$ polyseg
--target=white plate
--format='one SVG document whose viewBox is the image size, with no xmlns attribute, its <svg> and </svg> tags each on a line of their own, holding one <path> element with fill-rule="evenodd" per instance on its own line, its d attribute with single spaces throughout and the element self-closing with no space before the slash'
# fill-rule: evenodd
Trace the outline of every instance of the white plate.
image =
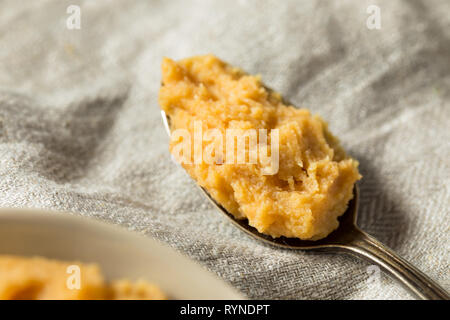
<svg viewBox="0 0 450 320">
<path fill-rule="evenodd" d="M 243 299 L 244 297 L 201 266 L 157 241 L 121 228 L 84 217 L 80 217 L 65 213 L 54 213 L 35 210 L 0 209 L 0 254 L 8 254 L 30 256 L 40 256 L 62 260 L 98 263 L 107 279 L 116 279 L 123 278 L 134 279 L 143 278 L 158 285 L 162 290 L 172 298 L 179 299 Z"/>
</svg>

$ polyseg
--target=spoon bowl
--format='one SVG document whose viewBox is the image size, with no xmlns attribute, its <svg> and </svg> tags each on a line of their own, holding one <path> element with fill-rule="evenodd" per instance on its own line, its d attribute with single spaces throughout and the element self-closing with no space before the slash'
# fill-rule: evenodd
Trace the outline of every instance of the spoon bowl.
<svg viewBox="0 0 450 320">
<path fill-rule="evenodd" d="M 249 225 L 247 220 L 243 219 L 237 219 L 213 198 L 203 187 L 199 186 L 204 194 L 218 210 L 236 226 L 249 235 L 263 242 L 277 247 L 300 250 L 312 250 L 330 252 L 342 252 L 357 256 L 376 264 L 383 268 L 390 276 L 396 279 L 414 294 L 421 299 L 443 300 L 449 300 L 450 296 L 446 291 L 415 267 L 377 240 L 360 229 L 357 225 L 357 218 L 359 194 L 359 190 L 356 184 L 353 191 L 353 197 L 349 202 L 347 209 L 344 214 L 339 217 L 339 227 L 323 239 L 317 240 L 303 240 L 296 238 L 279 237 L 273 238 L 272 236 L 261 233 L 255 228 Z M 163 123 L 170 138 L 171 133 L 170 124 L 170 119 L 163 110 L 161 112 Z"/>
<path fill-rule="evenodd" d="M 236 226 L 251 236 L 266 243 L 279 247 L 291 249 L 310 250 L 323 250 L 331 248 L 337 248 L 347 243 L 352 230 L 356 227 L 357 210 L 358 202 L 358 187 L 355 185 L 354 192 L 354 197 L 350 201 L 346 212 L 338 218 L 340 226 L 325 238 L 318 240 L 304 240 L 297 238 L 280 237 L 274 238 L 272 236 L 261 233 L 255 228 L 253 226 L 249 225 L 247 219 L 236 219 L 231 213 L 227 212 L 225 208 L 215 201 L 205 189 L 201 187 L 200 188 L 205 195 L 218 210 L 228 218 Z"/>
</svg>

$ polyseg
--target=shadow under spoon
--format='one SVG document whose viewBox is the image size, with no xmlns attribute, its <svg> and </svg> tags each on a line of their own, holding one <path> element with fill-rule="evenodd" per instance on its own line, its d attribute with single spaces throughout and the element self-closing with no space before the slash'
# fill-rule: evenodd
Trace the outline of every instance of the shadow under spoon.
<svg viewBox="0 0 450 320">
<path fill-rule="evenodd" d="M 339 219 L 339 227 L 325 238 L 315 241 L 303 240 L 296 238 L 289 238 L 283 237 L 275 238 L 258 232 L 257 229 L 249 225 L 247 220 L 238 220 L 230 213 L 212 198 L 204 188 L 200 187 L 204 194 L 221 213 L 228 218 L 236 226 L 253 237 L 268 244 L 279 247 L 298 250 L 313 250 L 325 252 L 348 253 L 362 258 L 378 265 L 383 269 L 392 277 L 401 282 L 404 286 L 421 299 L 442 300 L 449 300 L 450 296 L 447 292 L 423 273 L 393 251 L 371 236 L 359 228 L 356 223 L 358 206 L 359 191 L 357 185 L 354 186 L 354 197 L 349 203 L 347 210 Z M 161 111 L 163 122 L 170 137 L 170 130 L 169 119 L 165 112 Z"/>
</svg>

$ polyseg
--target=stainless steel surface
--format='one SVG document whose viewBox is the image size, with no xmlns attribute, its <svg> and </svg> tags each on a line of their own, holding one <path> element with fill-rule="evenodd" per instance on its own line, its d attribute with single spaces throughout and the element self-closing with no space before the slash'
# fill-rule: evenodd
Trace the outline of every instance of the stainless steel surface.
<svg viewBox="0 0 450 320">
<path fill-rule="evenodd" d="M 392 277 L 401 282 L 404 286 L 421 299 L 440 300 L 444 299 L 449 301 L 450 297 L 447 292 L 423 273 L 380 242 L 360 229 L 357 225 L 357 217 L 359 193 L 357 185 L 355 185 L 353 198 L 349 203 L 348 208 L 344 214 L 339 218 L 339 227 L 328 236 L 323 239 L 315 241 L 301 240 L 296 238 L 289 238 L 283 237 L 275 238 L 261 233 L 247 223 L 247 220 L 237 220 L 218 203 L 214 200 L 204 188 L 200 188 L 214 206 L 236 226 L 248 234 L 255 238 L 271 245 L 290 249 L 301 250 L 313 250 L 325 252 L 348 253 L 362 258 L 378 265 Z M 164 111 L 161 111 L 164 125 L 170 137 L 170 121 Z"/>
</svg>

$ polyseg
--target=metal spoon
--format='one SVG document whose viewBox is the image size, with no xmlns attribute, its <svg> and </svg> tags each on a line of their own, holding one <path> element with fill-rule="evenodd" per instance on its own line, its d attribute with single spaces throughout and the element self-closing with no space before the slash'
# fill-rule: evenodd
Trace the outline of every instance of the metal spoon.
<svg viewBox="0 0 450 320">
<path fill-rule="evenodd" d="M 238 220 L 210 196 L 210 195 L 204 188 L 199 187 L 215 207 L 221 212 L 236 226 L 248 234 L 257 239 L 274 246 L 291 249 L 304 250 L 314 250 L 323 252 L 348 253 L 365 259 L 382 267 L 392 277 L 398 280 L 408 289 L 422 299 L 443 300 L 449 300 L 450 296 L 445 290 L 408 262 L 377 240 L 363 231 L 356 225 L 359 193 L 358 187 L 355 185 L 353 198 L 349 203 L 348 208 L 344 214 L 339 218 L 339 227 L 325 238 L 315 241 L 301 240 L 297 238 L 290 238 L 282 237 L 276 238 L 260 233 L 253 227 L 248 224 L 247 220 Z M 161 110 L 164 125 L 170 137 L 170 122 L 168 116 Z"/>
</svg>

